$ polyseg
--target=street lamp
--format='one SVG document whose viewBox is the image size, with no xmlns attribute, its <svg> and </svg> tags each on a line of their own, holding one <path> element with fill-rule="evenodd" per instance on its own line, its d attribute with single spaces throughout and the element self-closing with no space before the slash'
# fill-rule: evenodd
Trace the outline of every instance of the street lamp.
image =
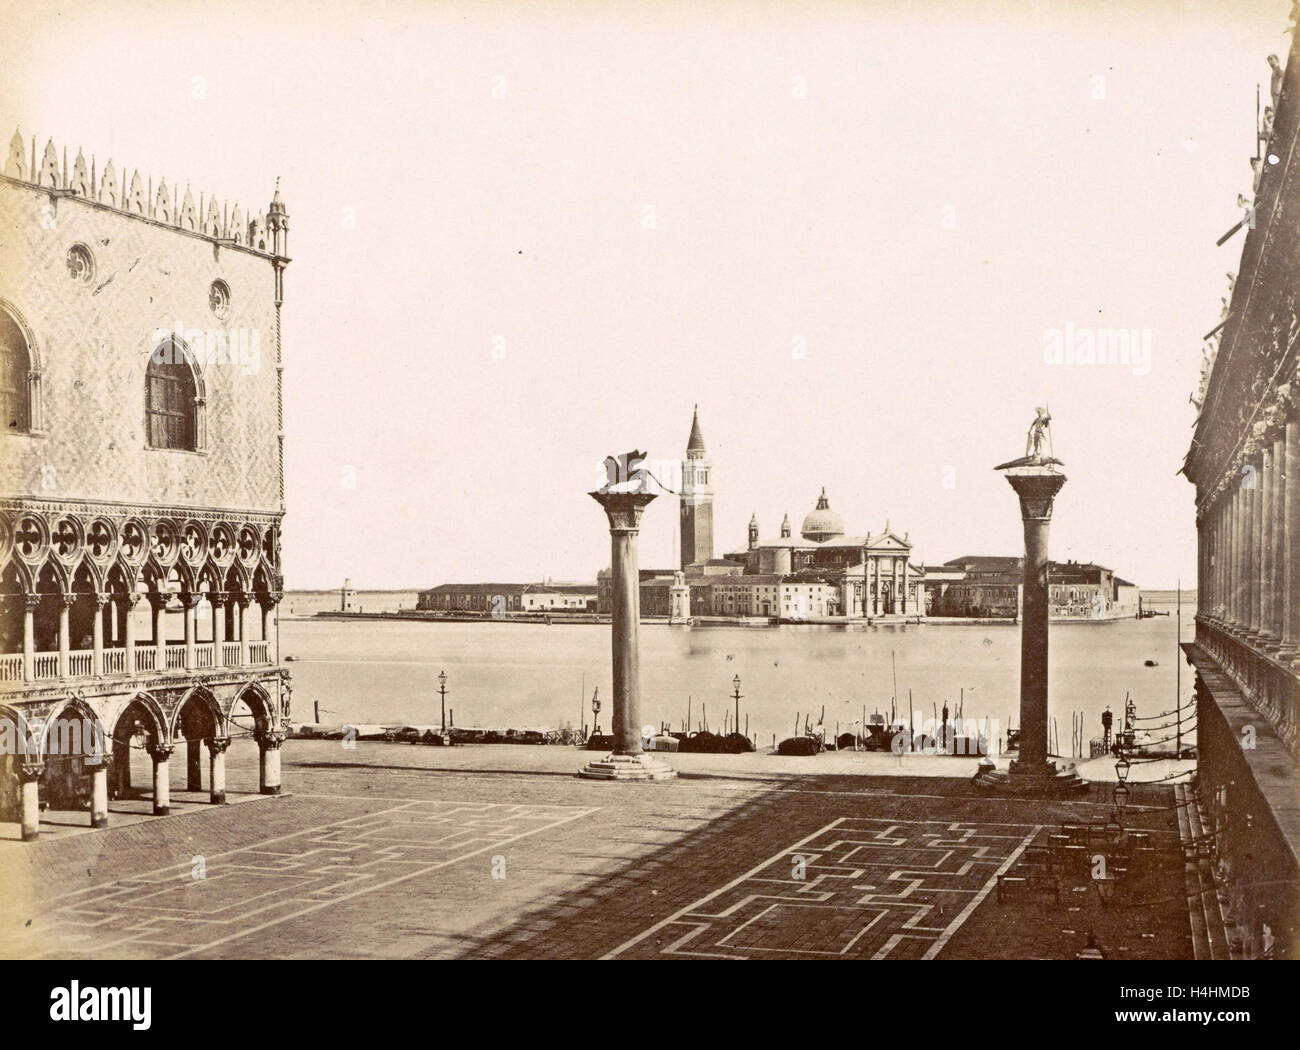
<svg viewBox="0 0 1300 1050">
<path fill-rule="evenodd" d="M 593 713 L 593 722 L 592 735 L 599 735 L 598 716 L 601 706 L 597 691 L 593 696 L 591 705 Z"/>
<path fill-rule="evenodd" d="M 1131 792 L 1126 783 L 1130 770 L 1131 764 L 1122 750 L 1114 767 L 1119 781 L 1114 790 L 1114 799 L 1117 811 L 1117 819 L 1122 829 L 1124 825 L 1126 805 Z"/>
<path fill-rule="evenodd" d="M 447 677 L 444 670 L 440 670 L 438 678 L 440 685 L 439 689 L 441 700 L 441 724 L 442 730 L 445 734 L 446 728 L 446 709 L 445 702 Z"/>
<path fill-rule="evenodd" d="M 737 673 L 733 678 L 733 693 L 735 704 L 735 715 L 734 732 L 739 733 L 739 699 L 741 698 L 740 687 L 740 679 Z"/>
</svg>

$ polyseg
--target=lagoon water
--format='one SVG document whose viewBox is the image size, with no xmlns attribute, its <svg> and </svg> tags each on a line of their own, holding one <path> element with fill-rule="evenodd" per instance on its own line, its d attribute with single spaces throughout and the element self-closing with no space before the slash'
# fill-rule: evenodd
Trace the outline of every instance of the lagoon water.
<svg viewBox="0 0 1300 1050">
<path fill-rule="evenodd" d="M 954 715 L 963 689 L 965 718 L 995 719 L 999 734 L 1018 724 L 1019 628 L 1014 625 L 916 625 L 885 627 L 784 626 L 777 628 L 708 627 L 691 629 L 644 623 L 641 630 L 642 720 L 679 728 L 690 711 L 696 727 L 707 712 L 709 729 L 722 730 L 724 713 L 733 710 L 732 677 L 741 676 L 740 720 L 763 747 L 794 732 L 796 721 L 809 713 L 816 724 L 824 706 L 827 730 L 851 731 L 863 710 L 889 715 L 896 663 L 898 708 L 906 716 L 910 689 L 915 709 L 927 719 L 947 700 Z M 602 729 L 608 730 L 610 709 L 610 626 L 296 619 L 286 614 L 281 623 L 281 652 L 292 657 L 293 719 L 310 722 L 316 700 L 324 722 L 429 724 L 439 722 L 438 671 L 447 671 L 448 704 L 457 725 L 550 729 L 591 721 L 591 691 L 600 688 Z M 1071 755 L 1072 712 L 1082 712 L 1086 738 L 1101 736 L 1101 712 L 1110 705 L 1118 723 L 1126 692 L 1131 692 L 1142 716 L 1173 709 L 1177 672 L 1175 616 L 1097 624 L 1052 625 L 1049 694 L 1060 754 Z M 1174 592 L 1144 594 L 1148 608 L 1173 611 Z M 1183 594 L 1183 641 L 1194 636 L 1192 595 Z M 1180 676 L 1184 703 L 1192 694 L 1194 676 L 1185 665 Z M 306 606 L 287 595 L 285 605 Z"/>
</svg>

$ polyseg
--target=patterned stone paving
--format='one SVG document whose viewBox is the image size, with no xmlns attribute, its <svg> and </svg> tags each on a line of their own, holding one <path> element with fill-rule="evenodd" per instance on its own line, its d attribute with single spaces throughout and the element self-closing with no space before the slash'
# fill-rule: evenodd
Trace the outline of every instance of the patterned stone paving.
<svg viewBox="0 0 1300 1050">
<path fill-rule="evenodd" d="M 996 884 L 996 876 L 1008 870 L 1042 826 L 840 817 L 613 950 L 606 958 L 704 957 L 711 958 L 934 958 Z"/>
<path fill-rule="evenodd" d="M 488 854 L 521 838 L 553 829 L 590 814 L 592 810 L 577 806 L 404 800 L 372 813 L 273 838 L 224 853 L 196 858 L 189 862 L 53 896 L 43 901 L 39 945 L 31 944 L 31 957 L 136 956 L 177 958 L 203 953 L 224 944 L 430 873 L 475 855 Z"/>
</svg>

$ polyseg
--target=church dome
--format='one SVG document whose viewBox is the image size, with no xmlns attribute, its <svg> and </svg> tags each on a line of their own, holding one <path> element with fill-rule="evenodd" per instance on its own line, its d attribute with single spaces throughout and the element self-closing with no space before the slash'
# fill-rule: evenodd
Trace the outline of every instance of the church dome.
<svg viewBox="0 0 1300 1050">
<path fill-rule="evenodd" d="M 815 508 L 805 517 L 800 531 L 804 539 L 816 542 L 821 542 L 844 535 L 844 526 L 841 518 L 829 508 L 829 503 L 823 488 Z"/>
</svg>

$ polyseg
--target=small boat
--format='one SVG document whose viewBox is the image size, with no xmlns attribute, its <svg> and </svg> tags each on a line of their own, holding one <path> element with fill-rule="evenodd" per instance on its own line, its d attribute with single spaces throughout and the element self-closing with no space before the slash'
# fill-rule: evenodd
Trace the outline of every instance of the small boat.
<svg viewBox="0 0 1300 1050">
<path fill-rule="evenodd" d="M 1149 667 L 1155 667 L 1159 666 L 1158 661 L 1152 659 L 1148 659 L 1144 661 L 1144 666 Z"/>
</svg>

